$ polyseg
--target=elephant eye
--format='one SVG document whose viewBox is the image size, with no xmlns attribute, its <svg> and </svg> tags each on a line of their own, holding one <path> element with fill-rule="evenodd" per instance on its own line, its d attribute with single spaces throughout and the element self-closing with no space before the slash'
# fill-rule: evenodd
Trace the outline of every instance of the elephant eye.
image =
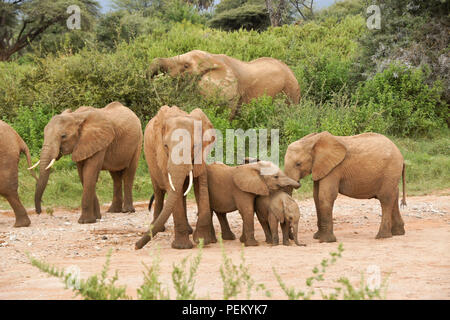
<svg viewBox="0 0 450 320">
<path fill-rule="evenodd" d="M 275 179 L 278 179 L 280 177 L 277 175 L 275 175 Z"/>
<path fill-rule="evenodd" d="M 297 162 L 296 165 L 297 167 L 301 165 L 301 162 Z"/>
<path fill-rule="evenodd" d="M 184 64 L 184 68 L 186 69 L 189 68 L 189 64 L 185 63 L 187 64 Z"/>
<path fill-rule="evenodd" d="M 63 139 L 64 139 L 68 136 L 66 134 L 62 134 L 61 137 Z"/>
</svg>

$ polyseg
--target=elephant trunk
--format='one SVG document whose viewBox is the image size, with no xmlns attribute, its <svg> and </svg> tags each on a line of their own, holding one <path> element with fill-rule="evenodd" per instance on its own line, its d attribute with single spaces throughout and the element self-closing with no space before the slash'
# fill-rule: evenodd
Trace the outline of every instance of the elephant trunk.
<svg viewBox="0 0 450 320">
<path fill-rule="evenodd" d="M 147 79 L 151 79 L 155 76 L 161 72 L 167 72 L 168 70 L 167 63 L 166 65 L 165 59 L 161 58 L 155 58 L 151 63 L 147 71 L 146 75 Z"/>
<path fill-rule="evenodd" d="M 168 190 L 168 196 L 163 208 L 157 219 L 151 224 L 150 229 L 135 245 L 135 249 L 140 249 L 146 245 L 157 233 L 162 231 L 164 226 L 170 215 L 173 211 L 176 203 L 183 196 L 183 188 L 186 178 L 192 170 L 192 166 L 190 166 L 190 170 L 178 170 L 177 174 L 170 175 L 170 185 Z"/>
<path fill-rule="evenodd" d="M 48 168 L 54 159 L 57 159 L 59 156 L 59 151 L 58 153 L 59 148 L 53 148 L 48 145 L 44 145 L 41 152 L 40 165 L 40 172 L 39 177 L 36 184 L 35 199 L 35 203 L 36 213 L 40 214 L 42 212 L 41 205 L 42 196 L 44 192 L 47 185 L 50 173 L 50 168 Z"/>
</svg>

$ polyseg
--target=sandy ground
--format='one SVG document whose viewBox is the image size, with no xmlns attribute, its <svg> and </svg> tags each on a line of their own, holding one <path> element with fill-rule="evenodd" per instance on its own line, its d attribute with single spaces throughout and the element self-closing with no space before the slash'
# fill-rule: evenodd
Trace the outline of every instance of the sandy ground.
<svg viewBox="0 0 450 320">
<path fill-rule="evenodd" d="M 171 218 L 168 222 L 166 232 L 160 234 L 142 250 L 134 251 L 134 245 L 150 221 L 145 202 L 136 205 L 137 212 L 133 214 L 104 214 L 102 220 L 95 224 L 81 225 L 77 223 L 79 211 L 56 210 L 53 216 L 31 214 L 32 225 L 28 228 L 13 228 L 13 216 L 11 212 L 0 212 L 0 299 L 70 299 L 74 297 L 72 290 L 66 290 L 60 280 L 48 276 L 30 265 L 25 252 L 60 267 L 80 268 L 82 279 L 100 272 L 107 252 L 112 247 L 111 272 L 117 270 L 119 274 L 119 284 L 127 284 L 127 293 L 136 298 L 136 290 L 143 281 L 144 263 L 150 265 L 159 249 L 162 282 L 170 288 L 171 298 L 175 297 L 171 281 L 172 266 L 188 255 L 194 256 L 199 250 L 175 250 L 170 247 L 173 235 L 173 223 Z M 361 274 L 374 266 L 378 267 L 383 278 L 389 275 L 387 299 L 450 299 L 450 190 L 432 195 L 407 198 L 408 206 L 401 210 L 406 226 L 406 235 L 380 240 L 374 240 L 381 218 L 379 202 L 375 200 L 355 200 L 340 195 L 336 202 L 334 212 L 334 226 L 338 242 L 342 242 L 345 250 L 341 259 L 327 270 L 325 281 L 317 284 L 316 289 L 326 291 L 335 286 L 334 280 L 342 276 L 348 277 L 355 286 L 359 284 Z M 264 283 L 274 299 L 286 299 L 272 272 L 273 266 L 288 285 L 306 290 L 305 279 L 311 275 L 312 268 L 337 247 L 337 243 L 319 243 L 311 237 L 317 227 L 313 199 L 298 202 L 302 215 L 299 238 L 307 247 L 287 246 L 272 246 L 265 243 L 262 229 L 255 217 L 256 238 L 260 243 L 258 247 L 244 248 L 246 262 L 256 283 Z M 218 243 L 205 246 L 196 281 L 196 291 L 200 298 L 221 299 L 223 289 L 219 271 L 223 256 Z M 224 242 L 225 249 L 235 264 L 240 265 L 241 244 L 238 240 Z M 236 236 L 240 235 L 242 222 L 238 213 L 228 214 L 231 227 Z M 188 202 L 188 214 L 190 223 L 194 228 L 196 219 L 194 202 Z M 262 292 L 254 292 L 250 298 L 265 298 Z M 215 229 L 219 231 L 218 221 L 214 217 Z"/>
</svg>

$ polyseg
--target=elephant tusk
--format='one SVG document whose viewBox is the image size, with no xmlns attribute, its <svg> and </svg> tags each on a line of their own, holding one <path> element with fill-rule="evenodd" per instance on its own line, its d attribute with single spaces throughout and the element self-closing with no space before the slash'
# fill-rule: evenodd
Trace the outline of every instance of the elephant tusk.
<svg viewBox="0 0 450 320">
<path fill-rule="evenodd" d="M 176 191 L 172 181 L 170 173 L 168 173 L 168 177 L 170 185 L 173 191 Z"/>
<path fill-rule="evenodd" d="M 193 174 L 192 169 L 189 174 L 189 184 L 188 188 L 184 194 L 185 197 L 189 192 L 192 186 L 193 182 Z"/>
<path fill-rule="evenodd" d="M 56 159 L 52 159 L 52 160 L 49 164 L 45 169 L 46 170 L 50 169 L 53 165 L 55 163 Z"/>
<path fill-rule="evenodd" d="M 30 170 L 31 170 L 35 168 L 39 165 L 40 161 L 40 159 L 37 163 L 27 169 Z"/>
</svg>

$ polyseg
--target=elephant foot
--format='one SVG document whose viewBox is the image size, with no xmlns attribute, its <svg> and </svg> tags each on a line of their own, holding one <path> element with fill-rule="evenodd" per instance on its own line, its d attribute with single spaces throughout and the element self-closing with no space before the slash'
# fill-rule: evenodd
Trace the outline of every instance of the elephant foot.
<svg viewBox="0 0 450 320">
<path fill-rule="evenodd" d="M 193 238 L 196 243 L 199 243 L 199 239 L 203 239 L 203 245 L 207 245 L 208 244 L 217 242 L 217 241 L 216 237 L 212 235 L 210 230 L 205 231 L 198 228 L 197 228 L 193 235 Z"/>
<path fill-rule="evenodd" d="M 290 246 L 290 241 L 288 240 L 283 240 L 283 245 L 286 246 Z"/>
<path fill-rule="evenodd" d="M 319 242 L 321 243 L 326 242 L 335 242 L 337 241 L 335 235 L 332 233 L 321 233 L 319 238 Z"/>
<path fill-rule="evenodd" d="M 402 235 L 406 234 L 405 233 L 405 231 L 404 226 L 394 226 L 396 227 L 392 227 L 391 232 L 393 236 Z"/>
<path fill-rule="evenodd" d="M 254 239 L 248 239 L 250 240 L 246 240 L 244 243 L 246 247 L 251 246 L 258 246 L 258 242 Z"/>
<path fill-rule="evenodd" d="M 375 238 L 377 239 L 390 238 L 392 237 L 392 233 L 389 231 L 379 231 Z"/>
<path fill-rule="evenodd" d="M 320 231 L 318 231 L 314 233 L 313 238 L 313 239 L 317 239 L 316 240 L 320 238 Z"/>
<path fill-rule="evenodd" d="M 288 236 L 290 240 L 294 240 L 295 238 L 294 237 L 293 230 L 292 232 L 291 228 L 289 228 Z"/>
<path fill-rule="evenodd" d="M 85 217 L 81 216 L 78 221 L 78 223 L 82 224 L 95 223 L 96 223 L 97 220 L 96 217 Z"/>
<path fill-rule="evenodd" d="M 135 209 L 133 205 L 131 204 L 129 205 L 124 205 L 122 211 L 120 212 L 125 213 L 134 213 L 135 211 Z"/>
<path fill-rule="evenodd" d="M 244 243 L 245 241 L 245 236 L 246 235 L 242 234 L 239 239 L 241 243 Z"/>
<path fill-rule="evenodd" d="M 295 242 L 297 246 L 308 246 L 304 243 L 302 243 L 297 241 Z"/>
<path fill-rule="evenodd" d="M 191 226 L 190 225 L 186 226 L 188 227 L 188 232 L 190 235 L 193 234 L 193 230 Z"/>
<path fill-rule="evenodd" d="M 272 242 L 272 246 L 278 246 L 279 245 L 279 241 L 277 239 L 273 239 Z"/>
<path fill-rule="evenodd" d="M 16 219 L 14 226 L 15 227 L 28 227 L 31 223 L 30 218 L 29 220 L 28 216 L 27 216 L 20 218 Z"/>
<path fill-rule="evenodd" d="M 107 211 L 109 213 L 121 213 L 122 211 L 122 206 L 115 205 L 111 205 Z"/>
<path fill-rule="evenodd" d="M 184 240 L 176 239 L 172 242 L 171 246 L 172 248 L 177 249 L 189 249 L 193 248 L 193 244 L 192 243 L 188 238 L 188 240 Z"/>
<path fill-rule="evenodd" d="M 235 240 L 236 238 L 236 236 L 230 231 L 228 232 L 226 232 L 222 234 L 222 239 L 225 240 Z"/>
</svg>

